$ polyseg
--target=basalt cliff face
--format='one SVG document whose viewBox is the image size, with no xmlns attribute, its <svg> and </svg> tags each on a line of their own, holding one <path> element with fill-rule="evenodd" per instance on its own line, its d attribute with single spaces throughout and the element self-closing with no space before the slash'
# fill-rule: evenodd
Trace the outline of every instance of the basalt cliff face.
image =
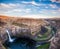
<svg viewBox="0 0 60 49">
<path fill-rule="evenodd" d="M 4 49 L 4 46 L 2 45 L 8 38 L 8 34 L 7 36 L 6 30 L 9 30 L 11 37 L 17 37 L 24 36 L 25 37 L 26 36 L 32 38 L 34 38 L 35 34 L 39 31 L 41 30 L 41 26 L 47 25 L 48 23 L 43 19 L 37 19 L 23 18 L 18 18 L 14 17 L 2 16 L 0 14 L 0 40 L 1 44 L 0 42 L 0 48 L 3 49 Z"/>
<path fill-rule="evenodd" d="M 3 43 L 8 39 L 7 33 L 6 33 L 6 30 L 9 30 L 11 37 L 20 37 L 20 36 L 24 36 L 24 37 L 27 36 L 27 37 L 33 38 L 33 40 L 37 32 L 39 32 L 41 30 L 41 26 L 51 25 L 57 28 L 57 29 L 60 29 L 58 27 L 60 26 L 59 24 L 60 24 L 60 22 L 57 22 L 57 21 L 60 21 L 60 20 L 59 20 L 58 19 L 56 20 L 56 19 L 32 19 L 32 18 L 17 18 L 17 17 L 8 17 L 8 16 L 2 16 L 0 15 L 0 42 Z M 1 49 L 4 49 L 4 47 L 0 44 L 1 45 L 0 47 L 1 47 Z M 50 47 L 52 47 L 50 46 Z M 51 48 L 50 49 L 51 49 Z"/>
<path fill-rule="evenodd" d="M 7 35 L 6 30 L 7 28 L 10 32 L 12 37 L 13 36 L 27 36 L 32 38 L 39 30 L 42 30 L 39 28 L 42 28 L 40 27 L 48 24 L 45 20 L 41 19 L 36 19 L 24 18 L 20 18 L 12 17 L 0 16 L 0 31 L 2 32 L 0 32 L 2 39 L 5 39 L 6 40 L 7 37 L 5 36 L 5 38 L 3 37 L 5 33 L 6 36 Z"/>
<path fill-rule="evenodd" d="M 54 37 L 51 42 L 49 49 L 60 49 L 60 19 L 59 18 L 57 19 L 51 19 L 51 21 L 55 21 L 57 23 L 53 24 L 54 27 L 54 24 L 57 29 L 56 35 Z"/>
</svg>

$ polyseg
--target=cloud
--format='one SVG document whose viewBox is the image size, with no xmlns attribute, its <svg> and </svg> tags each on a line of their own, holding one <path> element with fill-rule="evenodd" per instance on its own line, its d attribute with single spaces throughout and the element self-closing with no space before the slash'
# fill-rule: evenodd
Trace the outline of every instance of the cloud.
<svg viewBox="0 0 60 49">
<path fill-rule="evenodd" d="M 39 4 L 34 1 L 32 1 L 31 4 L 34 5 L 38 5 L 39 7 Z"/>
<path fill-rule="evenodd" d="M 39 12 L 44 15 L 48 15 L 49 17 L 49 15 L 53 16 L 54 14 L 54 16 L 59 15 L 59 10 L 49 10 L 45 9 L 47 10 L 44 9 L 40 11 Z"/>
<path fill-rule="evenodd" d="M 56 2 L 56 0 L 51 0 L 52 2 Z"/>
<path fill-rule="evenodd" d="M 11 6 L 7 4 L 1 3 L 0 6 L 0 8 L 11 8 Z"/>
<path fill-rule="evenodd" d="M 23 11 L 26 13 L 30 13 L 31 11 L 32 10 L 28 8 Z"/>
<path fill-rule="evenodd" d="M 18 12 L 16 13 L 20 12 L 23 12 L 28 13 L 32 10 L 30 9 L 14 9 L 10 10 L 4 13 L 8 13 L 15 12 L 13 13 Z"/>
<path fill-rule="evenodd" d="M 51 0 L 51 2 L 53 2 L 60 3 L 60 0 Z"/>
<path fill-rule="evenodd" d="M 60 8 L 57 10 L 60 11 Z"/>
<path fill-rule="evenodd" d="M 57 14 L 59 12 L 55 11 L 52 10 L 51 13 L 53 14 Z"/>
<path fill-rule="evenodd" d="M 0 8 L 14 8 L 20 6 L 19 2 L 18 4 L 11 3 L 5 4 L 7 3 L 0 3 Z"/>
<path fill-rule="evenodd" d="M 23 10 L 17 9 L 13 9 L 14 12 L 21 12 Z"/>
<path fill-rule="evenodd" d="M 54 8 L 58 7 L 54 4 L 49 4 L 50 7 Z"/>
<path fill-rule="evenodd" d="M 3 14 L 9 11 L 11 12 L 16 6 L 16 4 L 10 3 L 8 4 L 4 3 L 0 3 L 0 14 L 3 13 Z"/>
<path fill-rule="evenodd" d="M 19 12 L 23 11 L 19 8 L 17 8 L 21 6 L 21 4 L 17 3 L 16 4 L 12 3 L 7 3 L 9 4 L 4 3 L 0 3 L 0 13 L 8 13 L 15 12 Z"/>
<path fill-rule="evenodd" d="M 13 10 L 9 10 L 6 12 L 4 13 L 13 13 L 18 12 L 16 13 L 23 11 L 19 9 L 11 9 Z"/>
<path fill-rule="evenodd" d="M 50 8 L 47 6 L 45 6 L 45 8 Z"/>
<path fill-rule="evenodd" d="M 5 14 L 9 15 L 7 14 L 19 13 L 19 14 L 23 13 L 27 14 L 25 13 L 30 13 L 31 12 L 31 8 L 25 8 L 27 7 L 22 4 L 16 3 L 17 4 L 11 3 L 7 3 L 9 4 L 3 3 L 1 3 L 0 8 L 0 14 Z"/>
<path fill-rule="evenodd" d="M 41 4 L 39 4 L 34 1 L 29 2 L 23 1 L 21 2 L 25 4 L 30 4 L 38 6 Z"/>
<path fill-rule="evenodd" d="M 18 4 L 9 3 L 8 5 L 12 7 L 18 6 L 16 5 Z"/>
<path fill-rule="evenodd" d="M 57 16 L 50 17 L 52 16 L 43 15 L 39 14 L 40 15 L 36 14 L 31 15 L 33 14 L 29 15 L 25 15 L 19 16 L 17 17 L 29 18 L 39 19 L 42 18 L 53 18 Z"/>
<path fill-rule="evenodd" d="M 28 15 L 29 14 L 31 15 L 31 14 L 34 14 L 34 17 L 38 18 L 36 16 L 40 17 L 40 16 L 38 16 L 39 14 L 42 14 L 41 16 L 44 17 L 44 16 L 42 16 L 42 15 L 46 15 L 49 16 L 49 15 L 52 15 L 53 16 L 53 15 L 56 15 L 58 12 L 60 12 L 60 10 L 59 7 L 56 4 L 43 4 L 43 3 L 38 3 L 34 1 L 27 2 L 27 1 L 21 1 L 21 3 L 7 3 L 7 4 L 6 3 L 1 3 L 1 5 L 0 5 L 0 14 L 6 14 L 6 15 L 14 15 L 14 16 L 16 15 L 19 16 L 19 15 Z M 37 14 L 37 15 L 36 14 Z M 36 15 L 36 16 L 35 16 Z M 32 16 L 31 17 L 32 17 Z"/>
</svg>

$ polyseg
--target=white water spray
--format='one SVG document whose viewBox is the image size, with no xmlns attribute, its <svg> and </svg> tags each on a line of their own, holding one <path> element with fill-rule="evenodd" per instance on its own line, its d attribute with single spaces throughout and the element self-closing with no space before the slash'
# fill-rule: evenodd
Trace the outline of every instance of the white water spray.
<svg viewBox="0 0 60 49">
<path fill-rule="evenodd" d="M 8 30 L 6 30 L 7 34 L 8 34 L 9 42 L 12 42 L 16 39 L 12 39 L 10 35 Z"/>
</svg>

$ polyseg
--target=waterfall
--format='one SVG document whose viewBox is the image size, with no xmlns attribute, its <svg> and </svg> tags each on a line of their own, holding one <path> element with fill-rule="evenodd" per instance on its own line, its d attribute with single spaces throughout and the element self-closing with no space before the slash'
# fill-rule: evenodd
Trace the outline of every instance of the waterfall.
<svg viewBox="0 0 60 49">
<path fill-rule="evenodd" d="M 7 34 L 8 34 L 9 42 L 13 42 L 15 40 L 13 39 L 12 39 L 10 35 L 8 30 L 6 30 Z"/>
</svg>

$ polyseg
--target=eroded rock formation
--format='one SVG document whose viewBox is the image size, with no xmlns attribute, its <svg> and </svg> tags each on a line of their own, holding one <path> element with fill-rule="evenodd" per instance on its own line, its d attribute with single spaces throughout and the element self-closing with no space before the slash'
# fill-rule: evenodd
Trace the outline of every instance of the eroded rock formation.
<svg viewBox="0 0 60 49">
<path fill-rule="evenodd" d="M 6 33 L 6 29 L 8 29 L 10 33 L 11 36 L 11 38 L 12 36 L 15 36 L 15 37 L 20 37 L 20 36 L 28 36 L 28 37 L 33 38 L 35 37 L 35 34 L 41 30 L 41 26 L 46 26 L 46 25 L 48 26 L 48 25 L 51 25 L 53 26 L 56 27 L 56 25 L 55 24 L 57 24 L 57 23 L 51 23 L 52 21 L 47 21 L 43 19 L 43 20 L 42 19 L 36 20 L 35 19 L 22 19 L 21 17 L 20 19 L 14 18 L 14 19 L 13 18 L 9 19 L 9 22 L 8 19 L 5 18 L 3 19 L 4 21 L 2 22 L 2 25 L 0 25 L 0 41 L 1 41 L 1 43 L 4 43 L 8 39 L 7 33 Z M 53 47 L 51 47 L 52 45 L 50 46 L 50 49 L 52 49 Z M 1 49 L 4 49 L 4 48 L 2 48 L 2 46 L 1 46 Z M 1 21 L 0 24 L 1 24 Z M 55 22 L 55 20 L 54 21 Z M 4 22 L 6 22 L 4 23 Z M 7 23 L 6 23 L 7 22 Z M 58 24 L 59 25 L 59 24 Z M 55 38 L 54 38 L 55 39 Z M 54 40 L 53 40 L 54 41 Z M 60 41 L 60 40 L 59 40 Z M 52 43 L 52 42 L 51 42 Z M 55 48 L 54 49 L 55 49 Z"/>
<path fill-rule="evenodd" d="M 60 20 L 55 20 L 56 24 L 57 31 L 55 36 L 54 37 L 51 42 L 50 48 L 48 49 L 60 49 Z"/>
<path fill-rule="evenodd" d="M 41 30 L 41 26 L 43 26 L 47 24 L 48 23 L 44 20 L 40 19 L 33 19 L 19 18 L 10 18 L 6 17 L 8 18 L 1 16 L 3 17 L 0 17 L 1 22 L 0 23 L 0 40 L 3 44 L 8 38 L 8 36 L 6 32 L 6 29 L 8 29 L 10 33 L 11 37 L 14 36 L 16 37 L 25 36 L 32 38 L 34 38 L 34 36 L 37 32 Z"/>
</svg>

